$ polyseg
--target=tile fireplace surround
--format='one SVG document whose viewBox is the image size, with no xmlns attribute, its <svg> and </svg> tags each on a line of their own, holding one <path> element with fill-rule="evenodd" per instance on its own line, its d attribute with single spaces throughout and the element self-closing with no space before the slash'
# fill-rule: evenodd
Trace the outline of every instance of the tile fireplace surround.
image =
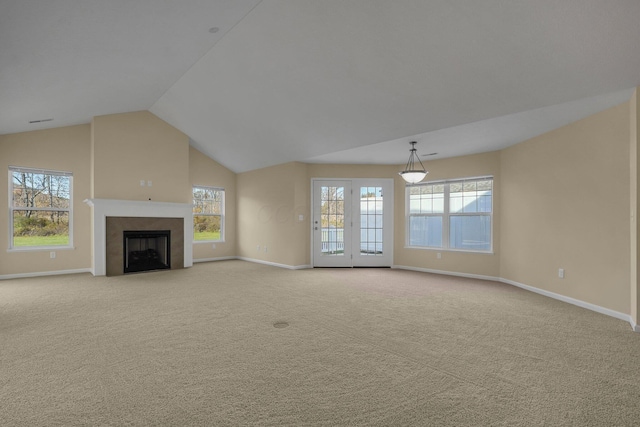
<svg viewBox="0 0 640 427">
<path fill-rule="evenodd" d="M 142 218 L 150 218 L 150 223 L 149 227 L 153 228 L 159 226 L 161 218 L 172 219 L 178 218 L 182 219 L 183 226 L 182 247 L 172 247 L 172 260 L 178 261 L 182 258 L 181 265 L 174 265 L 172 261 L 172 268 L 185 268 L 193 266 L 192 205 L 187 204 L 146 201 L 137 201 L 106 199 L 85 199 L 85 203 L 91 206 L 93 215 L 93 244 L 92 275 L 97 276 L 107 275 L 107 218 L 115 217 L 138 218 L 133 221 L 139 225 Z M 182 250 L 182 257 L 173 252 Z M 141 229 L 152 229 L 143 225 Z M 112 275 L 111 269 L 108 275 Z"/>
</svg>

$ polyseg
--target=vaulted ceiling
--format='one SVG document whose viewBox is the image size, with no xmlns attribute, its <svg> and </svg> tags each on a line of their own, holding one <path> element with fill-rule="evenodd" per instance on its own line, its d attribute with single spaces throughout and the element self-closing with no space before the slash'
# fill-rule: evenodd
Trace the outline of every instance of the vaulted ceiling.
<svg viewBox="0 0 640 427">
<path fill-rule="evenodd" d="M 420 155 L 439 153 L 427 159 L 490 151 L 522 141 L 627 100 L 640 81 L 640 0 L 265 0 L 0 0 L 0 134 L 86 123 L 94 116 L 147 109 L 188 135 L 193 146 L 237 173 L 290 161 L 345 163 L 402 164 L 407 160 L 410 140 L 417 140 Z"/>
</svg>

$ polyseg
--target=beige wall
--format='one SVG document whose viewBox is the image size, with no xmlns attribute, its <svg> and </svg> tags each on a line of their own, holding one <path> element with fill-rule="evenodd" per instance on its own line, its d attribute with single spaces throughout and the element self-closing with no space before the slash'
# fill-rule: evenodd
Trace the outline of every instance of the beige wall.
<svg viewBox="0 0 640 427">
<path fill-rule="evenodd" d="M 629 223 L 629 104 L 626 103 L 501 151 L 501 277 L 625 313 L 629 313 L 630 252 L 629 245 L 630 228 Z M 558 268 L 565 268 L 565 279 L 558 278 Z"/>
<path fill-rule="evenodd" d="M 82 201 L 90 196 L 90 124 L 5 135 L 0 135 L 0 197 L 5 208 L 8 200 L 8 166 L 16 166 L 73 172 L 73 249 L 56 250 L 56 259 L 50 259 L 50 250 L 6 251 L 9 246 L 8 223 L 8 208 L 0 209 L 0 267 L 0 276 L 83 269 L 88 269 L 91 263 L 90 259 L 91 245 L 89 232 L 90 228 L 90 208 Z"/>
<path fill-rule="evenodd" d="M 500 155 L 498 151 L 488 153 L 429 161 L 424 164 L 429 173 L 424 181 L 436 181 L 450 179 L 485 176 L 494 176 L 493 205 L 493 253 L 475 253 L 455 251 L 444 251 L 440 249 L 417 249 L 405 247 L 405 233 L 406 228 L 405 213 L 405 182 L 400 178 L 396 178 L 395 195 L 396 204 L 395 221 L 395 247 L 394 251 L 395 265 L 415 268 L 493 277 L 498 277 L 500 264 L 500 205 L 501 201 L 500 192 L 501 179 L 500 174 Z M 400 171 L 404 167 L 398 167 L 395 172 Z M 437 258 L 437 253 L 441 253 L 441 259 Z"/>
<path fill-rule="evenodd" d="M 293 267 L 309 265 L 309 223 L 308 219 L 309 203 L 309 178 L 306 164 L 294 162 L 239 174 L 237 178 L 238 254 L 241 257 Z M 298 215 L 304 215 L 303 221 L 299 221 Z"/>
<path fill-rule="evenodd" d="M 191 203 L 191 190 L 189 180 L 189 141 L 187 136 L 148 111 L 135 112 L 95 117 L 92 124 L 92 137 L 94 198 L 129 200 L 151 200 L 161 202 Z M 145 180 L 145 186 L 140 185 L 141 180 Z M 152 186 L 147 185 L 148 181 L 152 181 Z"/>
<path fill-rule="evenodd" d="M 314 178 L 342 178 L 346 179 L 353 178 L 397 178 L 396 182 L 402 182 L 398 175 L 399 168 L 394 165 L 342 165 L 320 164 L 308 164 L 309 177 Z"/>
<path fill-rule="evenodd" d="M 222 188 L 225 192 L 224 242 L 208 243 L 194 243 L 193 248 L 193 256 L 195 261 L 236 256 L 236 244 L 237 240 L 236 231 L 236 196 L 237 192 L 236 187 L 236 174 L 229 170 L 192 147 L 189 148 L 189 172 L 190 186 L 206 186 Z"/>
</svg>

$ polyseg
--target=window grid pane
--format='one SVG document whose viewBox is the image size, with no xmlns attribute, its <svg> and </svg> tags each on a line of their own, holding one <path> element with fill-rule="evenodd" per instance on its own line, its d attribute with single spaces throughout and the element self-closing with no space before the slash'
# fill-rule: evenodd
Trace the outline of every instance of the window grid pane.
<svg viewBox="0 0 640 427">
<path fill-rule="evenodd" d="M 365 256 L 383 256 L 383 196 L 382 187 L 361 187 L 360 192 L 360 219 L 361 227 L 360 250 L 360 255 Z"/>
<path fill-rule="evenodd" d="M 200 241 L 221 240 L 221 215 L 194 215 L 194 241 Z"/>
<path fill-rule="evenodd" d="M 487 215 L 470 215 L 460 216 L 452 215 L 450 219 L 450 247 L 454 249 L 488 251 L 491 247 L 491 218 Z"/>
<path fill-rule="evenodd" d="M 410 213 L 415 214 L 438 213 L 444 213 L 444 185 L 440 184 L 429 184 L 412 187 L 409 187 L 409 195 Z"/>
<path fill-rule="evenodd" d="M 344 187 L 328 186 L 321 186 L 321 256 L 344 256 Z"/>
<path fill-rule="evenodd" d="M 55 208 L 64 210 L 68 210 L 70 205 L 70 176 L 38 173 L 33 173 L 12 171 L 12 204 L 14 208 L 34 207 L 45 208 Z"/>
<path fill-rule="evenodd" d="M 409 236 L 409 246 L 433 247 L 442 248 L 443 216 L 410 216 L 409 227 L 410 231 Z"/>
<path fill-rule="evenodd" d="M 69 213 L 64 211 L 24 210 L 13 210 L 13 247 L 63 246 L 67 246 L 70 244 L 69 237 Z"/>
</svg>

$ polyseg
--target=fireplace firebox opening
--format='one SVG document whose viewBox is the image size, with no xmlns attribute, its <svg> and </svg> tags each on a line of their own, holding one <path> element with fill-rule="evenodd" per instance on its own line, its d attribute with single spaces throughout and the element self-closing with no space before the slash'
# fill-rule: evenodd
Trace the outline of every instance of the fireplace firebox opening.
<svg viewBox="0 0 640 427">
<path fill-rule="evenodd" d="M 171 230 L 141 230 L 139 231 L 123 231 L 124 261 L 124 273 L 131 273 L 166 269 L 170 269 L 170 252 L 171 244 L 170 240 Z"/>
</svg>

